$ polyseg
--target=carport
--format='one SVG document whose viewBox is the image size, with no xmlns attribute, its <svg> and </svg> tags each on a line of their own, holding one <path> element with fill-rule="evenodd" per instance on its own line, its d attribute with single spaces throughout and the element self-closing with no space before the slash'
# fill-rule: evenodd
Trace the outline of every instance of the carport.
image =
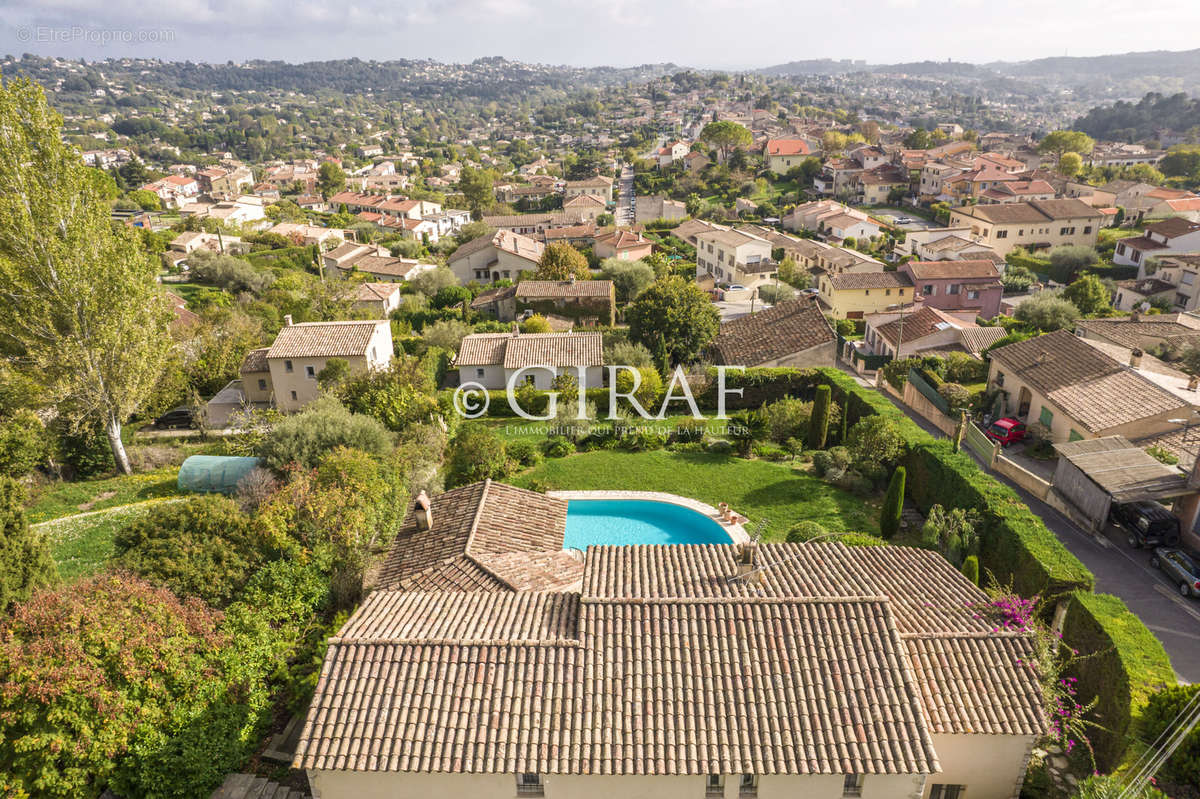
<svg viewBox="0 0 1200 799">
<path fill-rule="evenodd" d="M 1111 504 L 1149 500 L 1175 503 L 1175 513 L 1183 520 L 1185 530 L 1188 520 L 1181 507 L 1191 509 L 1198 491 L 1190 484 L 1188 475 L 1159 461 L 1120 435 L 1054 444 L 1060 456 L 1053 479 L 1054 490 L 1067 501 L 1090 523 L 1092 531 L 1102 529 L 1106 522 Z"/>
</svg>

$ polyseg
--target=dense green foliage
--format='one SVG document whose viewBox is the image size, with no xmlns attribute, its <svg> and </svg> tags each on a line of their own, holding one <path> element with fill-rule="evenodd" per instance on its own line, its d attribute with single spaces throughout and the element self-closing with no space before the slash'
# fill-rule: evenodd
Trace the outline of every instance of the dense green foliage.
<svg viewBox="0 0 1200 799">
<path fill-rule="evenodd" d="M 824 449 L 827 441 L 831 412 L 831 389 L 823 384 L 816 387 L 808 433 L 808 446 L 812 449 Z"/>
<path fill-rule="evenodd" d="M 880 535 L 887 540 L 893 538 L 900 529 L 900 525 L 904 499 L 906 470 L 901 466 L 894 470 L 890 479 L 883 503 L 880 516 Z"/>
<path fill-rule="evenodd" d="M 1160 735 L 1175 722 L 1187 705 L 1200 691 L 1200 685 L 1170 685 L 1150 695 L 1143 717 L 1142 737 L 1146 740 L 1158 740 Z M 1166 763 L 1160 773 L 1175 783 L 1189 785 L 1200 785 L 1200 728 L 1196 728 L 1184 739 L 1180 747 Z"/>
<path fill-rule="evenodd" d="M 264 440 L 259 455 L 273 468 L 281 471 L 293 463 L 312 468 L 327 452 L 340 445 L 380 456 L 392 449 L 392 436 L 380 421 L 372 417 L 353 413 L 333 397 L 324 397 L 306 406 L 301 412 L 286 417 L 277 423 Z"/>
<path fill-rule="evenodd" d="M 0 615 L 13 603 L 25 600 L 33 590 L 51 583 L 55 576 L 55 565 L 43 536 L 31 529 L 28 524 L 24 508 L 25 493 L 19 484 L 11 478 L 0 476 Z"/>
<path fill-rule="evenodd" d="M 669 276 L 645 289 L 627 309 L 626 314 L 631 340 L 644 346 L 653 354 L 660 369 L 665 361 L 671 365 L 692 362 L 716 336 L 719 326 L 719 314 L 706 293 L 695 283 L 678 276 Z"/>
<path fill-rule="evenodd" d="M 478 425 L 463 425 L 450 443 L 447 455 L 446 470 L 447 488 L 463 485 L 489 478 L 503 477 L 513 471 L 513 465 L 506 453 L 504 443 L 491 429 Z"/>
<path fill-rule="evenodd" d="M 49 447 L 49 439 L 44 426 L 36 414 L 29 409 L 20 409 L 8 416 L 0 419 L 0 476 L 23 477 L 31 472 L 46 459 Z"/>
</svg>

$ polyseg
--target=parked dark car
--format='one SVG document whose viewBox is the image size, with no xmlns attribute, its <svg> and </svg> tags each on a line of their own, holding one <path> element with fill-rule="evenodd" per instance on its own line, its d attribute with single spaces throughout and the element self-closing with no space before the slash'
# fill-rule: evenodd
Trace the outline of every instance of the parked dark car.
<svg viewBox="0 0 1200 799">
<path fill-rule="evenodd" d="M 1013 417 L 1007 417 L 994 421 L 985 431 L 986 436 L 1004 446 L 1008 446 L 1027 437 L 1027 427 L 1023 422 Z"/>
<path fill-rule="evenodd" d="M 1169 547 L 1160 547 L 1155 549 L 1150 561 L 1150 565 L 1163 571 L 1178 587 L 1179 592 L 1183 597 L 1200 596 L 1200 567 L 1195 558 L 1181 549 Z"/>
<path fill-rule="evenodd" d="M 156 419 L 154 424 L 157 428 L 164 429 L 190 429 L 193 425 L 193 415 L 191 409 L 185 406 L 180 406 L 165 413 Z"/>
<path fill-rule="evenodd" d="M 1126 503 L 1115 503 L 1110 510 L 1110 521 L 1126 532 L 1129 545 L 1135 549 L 1150 546 L 1175 546 L 1180 541 L 1180 523 L 1178 518 L 1160 503 L 1153 501 L 1138 501 Z"/>
</svg>

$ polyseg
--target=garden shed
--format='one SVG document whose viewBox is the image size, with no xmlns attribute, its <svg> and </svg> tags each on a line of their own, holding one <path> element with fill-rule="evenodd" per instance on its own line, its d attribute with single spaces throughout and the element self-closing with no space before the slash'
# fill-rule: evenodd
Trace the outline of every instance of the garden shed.
<svg viewBox="0 0 1200 799">
<path fill-rule="evenodd" d="M 252 470 L 260 465 L 261 459 L 253 457 L 195 455 L 187 458 L 180 467 L 177 484 L 180 491 L 189 492 L 234 494 L 240 481 Z"/>
<path fill-rule="evenodd" d="M 1168 501 L 1195 491 L 1189 487 L 1187 476 L 1175 468 L 1162 463 L 1122 436 L 1109 436 L 1100 438 L 1060 443 L 1054 445 L 1060 456 L 1053 479 L 1054 489 L 1086 517 L 1094 529 L 1100 529 L 1105 524 L 1111 504 L 1146 500 Z"/>
</svg>

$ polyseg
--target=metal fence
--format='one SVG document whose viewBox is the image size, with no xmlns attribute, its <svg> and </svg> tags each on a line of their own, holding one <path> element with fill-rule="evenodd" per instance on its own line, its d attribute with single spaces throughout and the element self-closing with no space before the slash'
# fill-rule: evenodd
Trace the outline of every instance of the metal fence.
<svg viewBox="0 0 1200 799">
<path fill-rule="evenodd" d="M 932 404 L 946 415 L 950 415 L 950 408 L 948 402 L 914 369 L 910 369 L 907 378 L 908 382 Z"/>
<path fill-rule="evenodd" d="M 968 423 L 964 429 L 963 443 L 988 465 L 992 464 L 999 445 L 986 436 L 976 423 Z"/>
</svg>

